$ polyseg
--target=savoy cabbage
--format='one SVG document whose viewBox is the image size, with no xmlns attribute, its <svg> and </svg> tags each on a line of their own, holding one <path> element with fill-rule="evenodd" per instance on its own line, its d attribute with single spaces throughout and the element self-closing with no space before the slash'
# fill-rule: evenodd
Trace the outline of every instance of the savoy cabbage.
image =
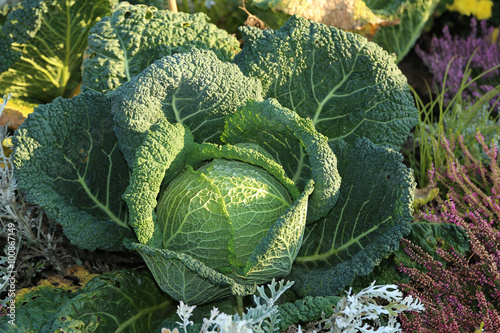
<svg viewBox="0 0 500 333">
<path fill-rule="evenodd" d="M 138 251 L 145 260 L 161 288 L 177 299 L 193 304 L 201 304 L 232 294 L 243 296 L 255 292 L 255 284 L 267 283 L 272 277 L 288 275 L 301 245 L 305 227 L 309 196 L 313 190 L 313 184 L 325 183 L 316 191 L 326 193 L 327 199 L 322 205 L 331 208 L 335 203 L 340 183 L 336 166 L 336 159 L 328 145 L 325 137 L 316 132 L 310 122 L 281 107 L 271 107 L 272 113 L 266 115 L 265 108 L 269 106 L 267 101 L 257 103 L 264 112 L 250 114 L 288 124 L 288 141 L 308 148 L 308 158 L 311 163 L 313 171 L 304 189 L 300 192 L 286 175 L 282 166 L 258 146 L 237 144 L 216 145 L 207 143 L 197 144 L 188 129 L 178 124 L 172 125 L 165 119 L 154 125 L 137 151 L 130 185 L 124 195 L 130 211 L 130 224 L 134 229 L 140 243 L 132 243 L 127 246 Z M 187 170 L 170 182 L 165 190 L 161 189 L 166 174 L 179 174 L 188 165 Z M 189 166 L 200 166 L 196 171 Z M 273 132 L 271 125 L 267 130 Z"/>
<path fill-rule="evenodd" d="M 193 48 L 156 60 L 134 51 L 122 52 L 119 61 L 96 61 L 85 64 L 88 73 L 106 73 L 97 78 L 97 86 L 72 99 L 59 98 L 36 109 L 16 134 L 13 159 L 20 189 L 26 193 L 29 200 L 46 208 L 47 215 L 62 224 L 72 242 L 86 249 L 131 249 L 140 252 L 161 288 L 176 299 L 198 305 L 230 295 L 254 294 L 257 285 L 288 274 L 295 279 L 294 288 L 302 295 L 334 295 L 359 275 L 367 275 L 381 259 L 395 250 L 402 236 L 409 232 L 414 186 L 413 178 L 397 150 L 417 121 L 417 114 L 405 79 L 395 64 L 395 59 L 376 45 L 359 36 L 293 16 L 282 29 L 261 31 L 254 28 L 243 28 L 244 46 L 232 62 L 221 58 L 217 51 Z M 124 20 L 149 15 L 144 6 L 127 6 L 127 10 L 114 12 L 88 39 L 93 43 L 110 21 L 121 27 L 123 34 L 140 40 L 141 36 L 151 34 L 154 24 L 141 31 L 134 31 L 133 25 L 120 25 Z M 151 38 L 137 45 L 161 51 L 163 40 Z M 115 37 L 100 40 L 99 50 L 110 50 L 117 46 Z M 130 55 L 138 58 L 132 62 L 122 61 Z M 160 11 L 150 10 L 151 15 L 163 17 Z M 211 172 L 218 168 L 227 169 L 221 174 Z M 121 71 L 127 68 L 129 75 L 124 79 Z M 116 81 L 106 74 L 117 73 Z"/>
</svg>

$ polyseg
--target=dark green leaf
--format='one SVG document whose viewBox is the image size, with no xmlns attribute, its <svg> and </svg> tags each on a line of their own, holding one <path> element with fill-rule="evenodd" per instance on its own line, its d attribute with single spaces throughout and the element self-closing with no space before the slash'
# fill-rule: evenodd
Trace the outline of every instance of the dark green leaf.
<svg viewBox="0 0 500 333">
<path fill-rule="evenodd" d="M 155 61 L 165 56 L 187 52 L 193 48 L 213 50 L 221 61 L 230 61 L 239 50 L 239 43 L 235 37 L 209 23 L 206 15 L 202 13 L 191 14 L 168 11 L 142 5 L 131 5 L 123 1 L 111 15 L 102 19 L 91 31 L 88 41 L 89 46 L 83 66 L 83 79 L 84 87 L 101 92 L 112 90 L 126 82 L 146 68 Z"/>
<path fill-rule="evenodd" d="M 84 288 L 81 293 L 62 306 L 54 317 L 50 333 L 62 330 L 68 332 L 152 332 L 156 327 L 169 313 L 169 308 L 174 301 L 165 294 L 161 292 L 149 272 L 121 270 L 103 274 L 91 280 Z"/>
<path fill-rule="evenodd" d="M 104 95 L 92 93 L 85 93 L 70 99 L 57 98 L 53 103 L 38 106 L 17 132 L 13 140 L 16 148 L 13 157 L 19 189 L 26 193 L 29 201 L 43 207 L 48 217 L 61 224 L 67 237 L 76 245 L 83 248 L 93 250 L 97 248 L 111 250 L 121 249 L 123 237 L 131 235 L 127 222 L 127 212 L 125 202 L 120 198 L 129 182 L 129 170 L 118 148 L 118 143 L 114 134 L 109 102 Z"/>
<path fill-rule="evenodd" d="M 292 271 L 299 293 L 303 295 L 335 295 L 349 285 L 355 277 L 369 274 L 380 261 L 398 248 L 400 239 L 409 232 L 412 215 L 413 192 L 415 185 L 411 171 L 401 163 L 403 156 L 389 148 L 376 146 L 367 139 L 361 139 L 349 146 L 337 144 L 333 149 L 338 158 L 338 166 L 342 181 L 338 202 L 325 218 L 307 226 L 304 242 L 296 262 L 306 268 L 297 268 Z"/>
<path fill-rule="evenodd" d="M 165 57 L 150 66 L 135 78 L 112 93 L 115 130 L 122 151 L 130 167 L 132 167 L 136 150 L 141 144 L 150 126 L 165 118 L 171 123 L 179 123 L 189 127 L 197 143 L 205 142 L 220 143 L 220 136 L 223 130 L 225 116 L 236 111 L 238 107 L 244 104 L 251 99 L 261 100 L 261 86 L 258 80 L 245 77 L 236 65 L 219 60 L 213 51 L 195 49 L 186 53 Z"/>
<path fill-rule="evenodd" d="M 343 139 L 348 143 L 353 143 L 359 136 L 368 138 L 378 145 L 386 144 L 397 150 L 406 139 L 410 130 L 418 122 L 418 113 L 408 87 L 406 78 L 395 64 L 395 59 L 379 46 L 358 35 L 301 18 L 293 17 L 277 32 L 270 29 L 265 30 L 249 27 L 242 28 L 244 39 L 244 48 L 234 59 L 244 74 L 261 80 L 265 97 L 272 97 L 277 99 L 281 105 L 295 111 L 303 118 L 310 118 L 318 131 L 327 137 L 332 142 Z"/>
</svg>

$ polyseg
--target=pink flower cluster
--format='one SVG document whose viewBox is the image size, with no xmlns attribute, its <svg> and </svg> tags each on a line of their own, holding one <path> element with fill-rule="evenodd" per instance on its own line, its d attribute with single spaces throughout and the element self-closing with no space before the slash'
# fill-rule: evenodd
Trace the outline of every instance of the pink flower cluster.
<svg viewBox="0 0 500 333">
<path fill-rule="evenodd" d="M 458 139 L 460 149 L 466 157 L 466 166 L 459 163 L 455 156 L 455 139 L 441 138 L 447 155 L 446 170 L 430 170 L 429 177 L 434 183 L 443 185 L 448 191 L 446 201 L 441 197 L 438 204 L 418 214 L 417 220 L 423 219 L 438 223 L 453 223 L 463 228 L 469 237 L 470 245 L 470 253 L 465 256 L 451 249 L 447 251 L 438 248 L 437 253 L 443 260 L 438 262 L 429 254 L 407 240 L 402 240 L 406 251 L 416 262 L 425 267 L 425 271 L 401 266 L 400 270 L 411 277 L 410 283 L 401 286 L 406 292 L 420 299 L 425 306 L 426 311 L 412 314 L 404 314 L 400 316 L 403 332 L 447 332 L 451 333 L 468 332 L 472 333 L 482 325 L 484 332 L 500 332 L 500 229 L 500 205 L 500 169 L 498 165 L 496 148 L 487 146 L 479 132 L 476 137 L 490 159 L 490 164 L 488 168 L 473 157 L 463 143 L 463 137 Z"/>
<path fill-rule="evenodd" d="M 461 211 L 473 210 L 489 218 L 490 221 L 497 221 L 496 228 L 500 227 L 500 168 L 496 162 L 498 153 L 496 146 L 488 147 L 484 140 L 484 137 L 478 132 L 475 137 L 490 160 L 488 170 L 481 161 L 473 156 L 465 145 L 462 136 L 458 137 L 458 148 L 452 135 L 450 140 L 443 136 L 441 138 L 442 146 L 446 153 L 446 169 L 442 172 L 436 172 L 433 167 L 429 172 L 430 186 L 435 186 L 442 185 L 447 191 L 447 196 L 460 206 Z M 462 165 L 455 157 L 455 152 L 457 149 L 463 154 L 465 161 Z"/>
<path fill-rule="evenodd" d="M 486 20 L 480 21 L 480 30 L 478 34 L 477 21 L 474 19 L 471 20 L 471 34 L 465 39 L 451 35 L 448 26 L 443 27 L 443 36 L 439 38 L 435 37 L 431 40 L 431 45 L 428 53 L 423 50 L 418 44 L 414 49 L 429 69 L 434 78 L 434 84 L 441 89 L 444 85 L 446 78 L 446 91 L 444 97 L 445 102 L 450 102 L 455 95 L 459 92 L 468 61 L 473 56 L 470 63 L 470 67 L 473 71 L 473 76 L 476 76 L 500 64 L 500 42 L 497 36 L 496 40 L 492 40 L 493 36 L 493 27 L 487 29 Z M 493 80 L 499 76 L 498 68 L 486 74 L 479 80 L 470 84 L 470 86 L 462 91 L 462 99 L 467 100 L 473 98 L 477 99 L 494 88 L 499 82 L 494 83 Z M 495 96 L 490 103 L 492 105 L 499 96 Z M 468 77 L 467 82 L 471 82 L 473 77 Z"/>
</svg>

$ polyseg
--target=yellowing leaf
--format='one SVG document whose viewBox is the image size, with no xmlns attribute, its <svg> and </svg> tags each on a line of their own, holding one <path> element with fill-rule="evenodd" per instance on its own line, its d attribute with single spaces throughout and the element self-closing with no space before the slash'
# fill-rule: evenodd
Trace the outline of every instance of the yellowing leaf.
<svg viewBox="0 0 500 333">
<path fill-rule="evenodd" d="M 376 14 L 368 7 L 364 1 L 359 0 L 286 0 L 277 2 L 276 7 L 270 4 L 267 4 L 274 10 L 279 10 L 291 15 L 297 15 L 318 22 L 346 30 L 362 30 L 373 35 L 379 26 L 398 23 L 389 20 Z"/>
<path fill-rule="evenodd" d="M 68 268 L 65 273 L 66 275 L 73 276 L 78 278 L 80 282 L 80 288 L 87 284 L 88 280 L 89 281 L 96 276 L 98 275 L 96 274 L 91 274 L 84 266 L 80 265 L 75 265 Z"/>
<path fill-rule="evenodd" d="M 92 278 L 99 274 L 90 274 L 87 269 L 83 266 L 74 265 L 68 268 L 64 273 L 64 275 L 58 275 L 50 276 L 46 279 L 40 281 L 37 286 L 26 288 L 21 289 L 16 292 L 16 301 L 23 298 L 24 295 L 35 290 L 45 287 L 56 287 L 73 292 L 84 287 Z"/>
<path fill-rule="evenodd" d="M 31 113 L 37 105 L 21 101 L 11 97 L 8 101 L 6 106 L 1 115 L 0 120 L 0 126 L 8 126 L 9 130 L 14 131 L 23 123 L 25 118 Z M 3 99 L 0 97 L 0 104 L 3 103 Z"/>
<path fill-rule="evenodd" d="M 72 92 L 71 91 L 70 97 L 73 97 L 81 93 L 81 89 L 82 83 L 80 82 Z"/>
<path fill-rule="evenodd" d="M 415 192 L 413 205 L 415 209 L 417 209 L 423 206 L 434 199 L 438 194 L 439 192 L 439 188 L 426 187 L 424 188 L 418 189 L 417 188 Z"/>
</svg>

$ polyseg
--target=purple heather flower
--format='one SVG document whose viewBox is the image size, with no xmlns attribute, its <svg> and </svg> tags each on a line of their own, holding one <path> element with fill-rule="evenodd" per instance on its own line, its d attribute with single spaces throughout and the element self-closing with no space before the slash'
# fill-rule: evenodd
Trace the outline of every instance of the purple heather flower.
<svg viewBox="0 0 500 333">
<path fill-rule="evenodd" d="M 410 283 L 401 285 L 410 295 L 420 299 L 427 310 L 420 313 L 408 313 L 400 316 L 403 332 L 414 333 L 448 332 L 452 333 L 473 332 L 482 324 L 485 332 L 500 332 L 500 230 L 498 230 L 500 218 L 498 195 L 500 191 L 500 167 L 498 163 L 498 152 L 495 146 L 487 146 L 482 135 L 478 132 L 475 137 L 490 160 L 489 165 L 485 165 L 471 154 L 464 144 L 463 137 L 451 138 L 442 137 L 442 145 L 447 156 L 445 168 L 439 169 L 432 168 L 429 172 L 431 185 L 440 185 L 448 191 L 437 198 L 438 204 L 428 204 L 423 211 L 416 214 L 416 221 L 426 219 L 430 222 L 438 222 L 455 224 L 463 228 L 469 237 L 470 253 L 464 255 L 451 248 L 447 250 L 437 248 L 436 252 L 447 264 L 436 260 L 421 248 L 404 239 L 402 241 L 406 253 L 425 269 L 410 268 L 400 264 L 400 271 L 410 276 Z M 467 158 L 468 169 L 455 158 L 455 149 L 460 149 Z M 486 186 L 476 185 L 482 181 Z"/>
<path fill-rule="evenodd" d="M 434 82 L 437 87 L 443 87 L 445 79 L 445 74 L 447 73 L 445 89 L 449 89 L 444 93 L 444 100 L 448 104 L 459 91 L 464 75 L 467 64 L 470 60 L 469 68 L 474 71 L 472 77 L 468 76 L 467 81 L 471 84 L 462 93 L 462 98 L 466 101 L 470 99 L 477 99 L 494 88 L 490 81 L 498 78 L 499 74 L 498 68 L 484 75 L 480 80 L 470 83 L 474 77 L 500 64 L 500 39 L 492 40 L 493 32 L 493 27 L 487 29 L 486 20 L 480 22 L 480 30 L 478 34 L 477 21 L 472 18 L 471 23 L 471 34 L 465 39 L 456 36 L 452 36 L 447 25 L 443 29 L 443 36 L 439 38 L 435 37 L 431 40 L 431 46 L 428 54 L 417 44 L 415 52 L 419 55 L 434 77 Z M 500 95 L 490 101 L 491 106 Z"/>
</svg>

